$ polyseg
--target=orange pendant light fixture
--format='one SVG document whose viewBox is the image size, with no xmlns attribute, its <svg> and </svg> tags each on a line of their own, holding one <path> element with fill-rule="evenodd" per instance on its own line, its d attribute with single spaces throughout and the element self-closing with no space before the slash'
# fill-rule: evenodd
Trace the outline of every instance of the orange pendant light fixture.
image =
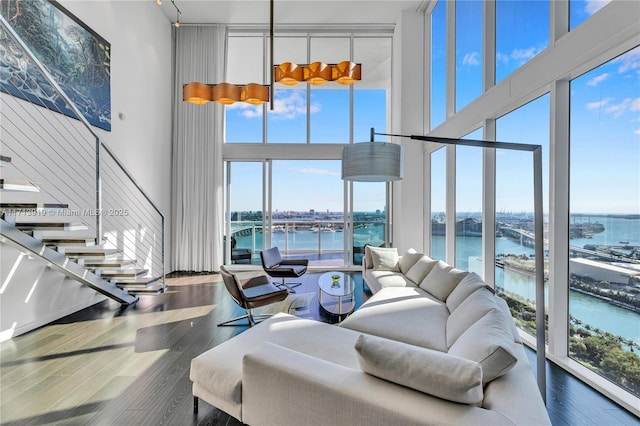
<svg viewBox="0 0 640 426">
<path fill-rule="evenodd" d="M 327 64 L 320 62 L 314 62 L 310 64 L 299 65 L 288 62 L 274 66 L 274 73 L 275 81 L 287 85 L 294 85 L 302 82 L 306 82 L 315 85 L 320 85 L 332 81 L 345 85 L 351 84 L 357 81 L 361 80 L 361 64 L 357 64 L 350 61 L 343 61 L 337 64 Z"/>
<path fill-rule="evenodd" d="M 287 62 L 273 66 L 270 74 L 271 84 L 267 85 L 252 83 L 241 85 L 227 83 L 209 84 L 198 82 L 193 82 L 183 85 L 183 101 L 199 105 L 209 102 L 215 102 L 228 105 L 238 102 L 244 102 L 255 105 L 259 105 L 269 101 L 272 110 L 274 106 L 273 97 L 274 82 L 278 82 L 287 85 L 292 86 L 302 82 L 306 82 L 312 85 L 320 85 L 332 81 L 345 85 L 361 80 L 361 64 L 357 64 L 350 61 L 343 61 L 337 64 L 327 64 L 320 62 L 314 62 L 310 64 L 300 65 Z M 270 0 L 270 60 L 273 65 L 273 47 L 274 31 L 273 27 L 274 5 L 274 0 Z M 174 0 L 170 1 L 175 5 Z M 176 23 L 176 27 L 180 24 Z"/>
<path fill-rule="evenodd" d="M 193 82 L 183 85 L 183 101 L 199 105 L 209 102 L 215 102 L 227 105 L 237 102 L 244 102 L 256 105 L 262 104 L 269 101 L 269 86 L 255 83 L 251 83 L 244 85 L 238 85 L 224 82 L 217 84 L 208 84 L 197 82 Z"/>
</svg>

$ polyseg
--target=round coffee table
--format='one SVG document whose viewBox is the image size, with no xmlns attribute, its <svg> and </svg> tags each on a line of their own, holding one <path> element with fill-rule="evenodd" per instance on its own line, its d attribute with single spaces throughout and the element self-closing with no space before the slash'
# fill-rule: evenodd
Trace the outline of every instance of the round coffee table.
<svg viewBox="0 0 640 426">
<path fill-rule="evenodd" d="M 326 311 L 333 314 L 340 315 L 351 313 L 355 309 L 354 286 L 354 281 L 350 275 L 339 272 L 328 272 L 321 275 L 318 280 L 318 300 L 321 307 Z M 323 300 L 323 294 L 330 296 L 330 300 Z M 348 299 L 346 302 L 342 299 Z M 343 302 L 345 306 L 343 310 Z"/>
</svg>

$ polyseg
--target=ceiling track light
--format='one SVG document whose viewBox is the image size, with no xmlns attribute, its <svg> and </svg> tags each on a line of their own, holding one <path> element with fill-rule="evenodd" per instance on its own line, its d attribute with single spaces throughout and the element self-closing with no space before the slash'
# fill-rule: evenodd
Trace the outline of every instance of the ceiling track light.
<svg viewBox="0 0 640 426">
<path fill-rule="evenodd" d="M 179 20 L 181 13 L 180 9 L 176 5 L 174 0 L 171 0 L 172 5 L 175 7 L 176 11 L 176 19 L 175 26 L 177 29 L 180 25 L 180 20 Z M 157 0 L 157 4 L 161 4 L 162 0 Z"/>
</svg>

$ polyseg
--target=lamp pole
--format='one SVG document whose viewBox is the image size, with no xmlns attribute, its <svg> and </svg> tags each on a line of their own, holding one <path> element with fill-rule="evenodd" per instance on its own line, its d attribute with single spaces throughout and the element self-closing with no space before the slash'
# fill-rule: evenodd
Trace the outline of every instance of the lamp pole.
<svg viewBox="0 0 640 426">
<path fill-rule="evenodd" d="M 372 143 L 375 135 L 408 138 L 415 140 L 460 146 L 469 146 L 483 148 L 501 149 L 532 152 L 533 156 L 534 186 L 534 208 L 535 274 L 536 296 L 536 344 L 537 366 L 537 383 L 543 400 L 546 405 L 546 342 L 544 283 L 544 244 L 542 178 L 542 145 L 481 140 L 448 138 L 431 136 L 376 133 L 373 127 L 370 132 Z"/>
</svg>

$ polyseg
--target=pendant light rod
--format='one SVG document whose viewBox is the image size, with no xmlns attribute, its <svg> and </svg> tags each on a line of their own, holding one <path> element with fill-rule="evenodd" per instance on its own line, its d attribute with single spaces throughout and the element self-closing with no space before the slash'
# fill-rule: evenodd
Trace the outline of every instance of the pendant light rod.
<svg viewBox="0 0 640 426">
<path fill-rule="evenodd" d="M 270 0 L 270 62 L 269 66 L 270 76 L 270 87 L 269 98 L 270 110 L 274 111 L 274 91 L 275 87 L 274 76 L 274 0 Z"/>
</svg>

